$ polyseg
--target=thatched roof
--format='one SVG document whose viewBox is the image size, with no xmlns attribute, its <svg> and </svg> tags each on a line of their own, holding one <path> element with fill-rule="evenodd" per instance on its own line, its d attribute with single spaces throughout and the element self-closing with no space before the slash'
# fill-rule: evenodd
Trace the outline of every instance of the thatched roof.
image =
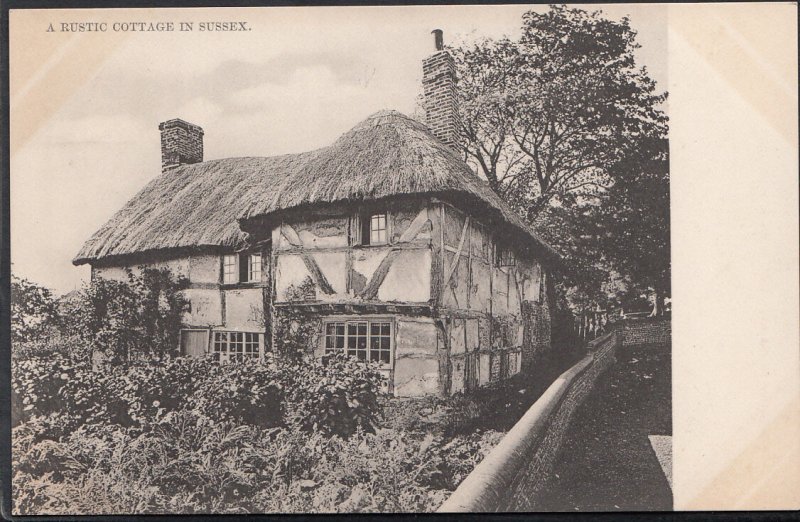
<svg viewBox="0 0 800 522">
<path fill-rule="evenodd" d="M 166 250 L 211 247 L 243 247 L 246 240 L 237 220 L 268 216 L 293 208 L 338 202 L 372 200 L 408 194 L 435 194 L 454 201 L 476 205 L 494 221 L 504 223 L 529 238 L 533 247 L 549 257 L 556 255 L 469 167 L 423 125 L 395 111 L 381 111 L 364 120 L 328 147 L 305 153 L 272 157 L 229 158 L 182 166 L 162 174 L 148 184 L 87 241 L 73 262 L 80 264 L 104 258 Z"/>
</svg>

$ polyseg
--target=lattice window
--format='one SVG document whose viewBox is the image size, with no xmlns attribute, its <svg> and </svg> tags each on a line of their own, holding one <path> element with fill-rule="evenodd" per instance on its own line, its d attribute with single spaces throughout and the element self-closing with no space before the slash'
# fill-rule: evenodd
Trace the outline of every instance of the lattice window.
<svg viewBox="0 0 800 522">
<path fill-rule="evenodd" d="M 248 359 L 259 359 L 260 355 L 261 337 L 261 333 L 222 331 L 214 332 L 214 336 L 212 346 L 212 353 L 214 360 L 221 362 L 227 362 L 232 361 L 236 362 Z"/>
<path fill-rule="evenodd" d="M 244 358 L 249 359 L 259 359 L 259 348 L 260 334 L 252 333 L 244 333 Z"/>
<path fill-rule="evenodd" d="M 514 266 L 516 263 L 516 261 L 512 251 L 508 248 L 497 244 L 495 246 L 495 265 L 498 267 Z"/>
<path fill-rule="evenodd" d="M 392 353 L 392 345 L 391 322 L 385 321 L 371 321 L 355 320 L 347 321 L 326 322 L 325 327 L 325 354 L 341 352 L 363 361 L 378 362 L 385 366 L 390 365 Z"/>
</svg>

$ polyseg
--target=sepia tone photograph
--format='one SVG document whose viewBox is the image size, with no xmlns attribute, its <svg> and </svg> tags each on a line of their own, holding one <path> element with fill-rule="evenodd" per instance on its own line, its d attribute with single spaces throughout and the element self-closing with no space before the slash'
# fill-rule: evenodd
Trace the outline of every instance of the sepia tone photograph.
<svg viewBox="0 0 800 522">
<path fill-rule="evenodd" d="M 673 511 L 673 423 L 672 276 L 668 46 L 668 7 L 660 4 L 521 5 L 10 10 L 9 17 L 10 116 L 11 514 L 16 515 Z"/>
</svg>

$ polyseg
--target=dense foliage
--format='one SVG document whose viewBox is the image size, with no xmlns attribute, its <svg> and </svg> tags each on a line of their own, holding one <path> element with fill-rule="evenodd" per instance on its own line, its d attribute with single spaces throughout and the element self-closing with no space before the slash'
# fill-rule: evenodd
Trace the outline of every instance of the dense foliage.
<svg viewBox="0 0 800 522">
<path fill-rule="evenodd" d="M 179 334 L 182 317 L 187 305 L 181 291 L 187 287 L 189 281 L 183 277 L 174 277 L 170 270 L 143 267 L 136 273 L 127 269 L 127 282 L 107 279 L 97 279 L 81 291 L 79 296 L 68 304 L 68 316 L 75 331 L 80 332 L 87 346 L 94 352 L 113 362 L 140 359 L 162 358 L 171 355 L 177 355 Z"/>
<path fill-rule="evenodd" d="M 11 341 L 15 343 L 30 341 L 41 341 L 54 329 L 60 324 L 60 316 L 56 299 L 49 290 L 23 278 L 11 275 L 11 304 L 10 310 L 11 328 Z"/>
<path fill-rule="evenodd" d="M 381 427 L 380 374 L 373 368 L 340 356 L 323 361 L 218 364 L 209 360 L 179 358 L 145 364 L 110 365 L 92 369 L 91 363 L 56 352 L 45 356 L 14 359 L 12 370 L 14 499 L 16 513 L 154 513 L 432 510 L 455 488 L 499 437 L 496 431 L 446 437 L 421 430 L 403 431 Z"/>
</svg>

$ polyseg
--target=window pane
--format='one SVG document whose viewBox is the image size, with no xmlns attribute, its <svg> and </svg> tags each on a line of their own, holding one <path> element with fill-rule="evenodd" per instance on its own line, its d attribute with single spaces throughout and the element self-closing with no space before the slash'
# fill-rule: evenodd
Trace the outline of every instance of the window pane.
<svg viewBox="0 0 800 522">
<path fill-rule="evenodd" d="M 387 242 L 387 223 L 386 214 L 372 215 L 370 221 L 370 244 L 379 244 Z"/>
<path fill-rule="evenodd" d="M 244 340 L 245 341 L 244 348 L 244 354 L 245 358 L 253 359 L 257 359 L 259 356 L 259 340 L 260 334 L 254 333 L 244 333 Z"/>
<path fill-rule="evenodd" d="M 230 284 L 237 282 L 237 255 L 223 255 L 223 284 Z"/>
<path fill-rule="evenodd" d="M 327 354 L 336 350 L 343 350 L 345 341 L 345 327 L 344 323 L 328 323 L 326 327 L 325 350 Z"/>
<path fill-rule="evenodd" d="M 261 254 L 251 254 L 249 260 L 249 269 L 248 280 L 257 282 L 261 280 L 262 265 L 262 261 Z"/>
</svg>

